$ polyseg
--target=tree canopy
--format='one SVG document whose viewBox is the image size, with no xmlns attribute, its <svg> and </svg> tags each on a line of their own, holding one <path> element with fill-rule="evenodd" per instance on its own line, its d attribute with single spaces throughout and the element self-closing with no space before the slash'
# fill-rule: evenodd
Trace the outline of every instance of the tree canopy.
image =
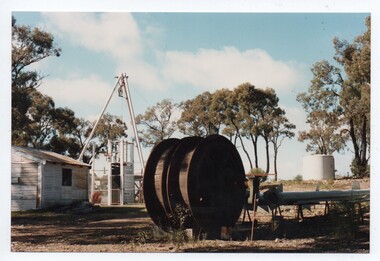
<svg viewBox="0 0 380 261">
<path fill-rule="evenodd" d="M 197 136 L 204 137 L 211 134 L 218 134 L 227 136 L 235 146 L 241 146 L 250 164 L 251 170 L 253 167 L 251 156 L 255 157 L 255 165 L 258 169 L 258 161 L 257 142 L 260 137 L 264 138 L 266 153 L 266 174 L 270 169 L 269 146 L 272 142 L 276 157 L 274 161 L 275 171 L 277 174 L 277 160 L 278 150 L 282 142 L 286 138 L 291 138 L 295 135 L 292 131 L 295 127 L 285 116 L 285 111 L 278 106 L 278 98 L 274 90 L 270 88 L 263 89 L 257 88 L 249 83 L 244 83 L 232 90 L 226 89 L 219 89 L 212 93 L 208 92 L 204 92 L 191 99 L 181 102 L 178 106 L 167 100 L 158 103 L 154 106 L 148 108 L 144 114 L 137 116 L 137 122 L 142 128 L 140 130 L 141 140 L 145 146 L 152 146 L 164 139 L 170 138 L 177 129 L 177 134 L 181 133 L 186 136 Z M 255 149 L 250 153 L 246 148 L 245 139 L 251 140 Z M 179 119 L 173 119 L 172 115 L 178 110 L 182 111 Z M 240 140 L 240 144 L 236 143 Z"/>
<path fill-rule="evenodd" d="M 335 65 L 325 60 L 315 63 L 312 68 L 313 77 L 308 92 L 300 93 L 297 98 L 308 114 L 306 122 L 310 124 L 311 130 L 300 132 L 299 141 L 308 141 L 307 150 L 317 153 L 331 154 L 335 151 L 339 151 L 345 147 L 350 139 L 354 152 L 354 156 L 351 168 L 354 175 L 360 177 L 369 175 L 369 168 L 368 163 L 369 157 L 370 135 L 370 87 L 371 37 L 371 20 L 368 16 L 365 22 L 367 27 L 367 31 L 361 35 L 357 36 L 352 43 L 334 37 L 333 43 L 335 50 Z"/>
<path fill-rule="evenodd" d="M 176 128 L 175 124 L 173 121 L 173 114 L 178 106 L 169 99 L 165 99 L 154 106 L 148 108 L 144 114 L 140 114 L 136 116 L 136 124 L 143 126 L 143 129 L 139 129 L 141 143 L 147 147 L 153 146 L 165 139 L 170 138 L 173 134 Z"/>
<path fill-rule="evenodd" d="M 77 158 L 82 149 L 94 123 L 76 117 L 74 111 L 68 108 L 56 107 L 52 98 L 39 92 L 38 88 L 42 83 L 44 76 L 33 70 L 28 70 L 29 66 L 51 56 L 59 57 L 61 53 L 61 49 L 57 47 L 53 36 L 49 33 L 38 28 L 31 28 L 27 26 L 17 24 L 15 19 L 12 17 L 12 63 L 11 67 L 12 83 L 12 145 L 32 147 L 49 150 L 75 158 Z M 106 140 L 118 138 L 125 136 L 126 124 L 115 116 L 107 114 L 103 116 L 95 135 L 98 146 L 98 152 L 105 147 Z M 87 152 L 83 160 L 87 162 L 90 160 L 90 153 Z"/>
</svg>

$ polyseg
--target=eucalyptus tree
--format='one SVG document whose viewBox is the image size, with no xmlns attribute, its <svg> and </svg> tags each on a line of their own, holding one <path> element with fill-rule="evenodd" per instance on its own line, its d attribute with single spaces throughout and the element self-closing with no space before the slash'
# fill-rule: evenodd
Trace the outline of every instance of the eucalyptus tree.
<svg viewBox="0 0 380 261">
<path fill-rule="evenodd" d="M 176 123 L 173 115 L 178 109 L 178 105 L 169 99 L 164 99 L 163 101 L 159 102 L 154 106 L 148 108 L 144 114 L 137 115 L 136 120 L 136 124 L 143 126 L 143 129 L 140 129 L 139 132 L 141 136 L 141 142 L 145 147 L 153 146 L 163 140 L 171 137 L 176 130 Z"/>
<path fill-rule="evenodd" d="M 181 132 L 186 135 L 197 136 L 204 137 L 211 134 L 218 134 L 220 130 L 222 123 L 216 119 L 217 113 L 211 109 L 212 98 L 212 94 L 209 92 L 203 92 L 202 94 L 198 95 L 194 98 L 185 101 L 180 104 L 180 108 L 182 112 L 179 120 L 178 121 L 178 127 Z"/>
<path fill-rule="evenodd" d="M 212 101 L 211 110 L 217 115 L 216 120 L 221 122 L 224 125 L 220 133 L 230 138 L 231 142 L 237 147 L 237 139 L 239 139 L 241 147 L 247 158 L 249 162 L 251 170 L 253 168 L 252 161 L 244 143 L 243 138 L 241 132 L 241 126 L 240 107 L 235 92 L 228 89 L 223 89 L 215 91 L 212 95 Z"/>
<path fill-rule="evenodd" d="M 278 105 L 278 98 L 273 89 L 268 88 L 266 89 L 254 88 L 256 87 L 249 83 L 244 83 L 235 88 L 234 92 L 237 98 L 237 101 L 239 105 L 239 111 L 238 115 L 242 136 L 250 140 L 251 140 L 253 146 L 255 162 L 255 168 L 259 168 L 258 159 L 258 141 L 260 136 L 264 138 L 266 151 L 266 157 L 267 161 L 266 166 L 266 172 L 268 173 L 270 168 L 269 149 L 269 135 L 271 131 L 271 126 L 272 112 Z"/>
<path fill-rule="evenodd" d="M 74 140 L 72 138 L 76 125 L 76 119 L 75 114 L 70 108 L 55 107 L 55 104 L 52 98 L 36 90 L 30 91 L 31 103 L 25 115 L 27 117 L 28 121 L 23 128 L 22 133 L 23 136 L 18 136 L 18 139 L 13 139 L 13 145 L 24 146 L 50 150 L 64 155 L 72 156 L 74 152 L 73 149 L 73 144 Z"/>
<path fill-rule="evenodd" d="M 257 110 L 260 115 L 259 122 L 259 129 L 261 130 L 260 134 L 263 138 L 265 143 L 266 161 L 266 173 L 269 173 L 270 169 L 270 165 L 269 146 L 270 140 L 273 130 L 273 122 L 276 117 L 278 117 L 278 112 L 280 109 L 278 106 L 279 99 L 275 93 L 274 89 L 270 88 L 264 89 L 257 89 L 257 97 L 259 101 L 258 104 Z"/>
<path fill-rule="evenodd" d="M 31 99 L 31 103 L 28 109 L 25 114 L 28 119 L 28 124 L 25 125 L 23 129 L 24 138 L 23 140 L 27 143 L 22 145 L 30 146 L 36 148 L 44 148 L 47 144 L 51 137 L 55 135 L 54 123 L 55 119 L 55 104 L 51 97 L 44 95 L 38 91 L 35 90 L 30 92 Z"/>
<path fill-rule="evenodd" d="M 344 111 L 344 115 L 348 126 L 345 130 L 350 136 L 354 150 L 354 158 L 352 164 L 352 171 L 355 176 L 369 176 L 369 168 L 368 163 L 370 155 L 370 108 L 371 100 L 370 96 L 371 78 L 371 19 L 369 15 L 365 22 L 367 29 L 362 35 L 360 35 L 351 43 L 344 40 L 334 39 L 334 45 L 336 52 L 334 58 L 344 69 L 346 76 L 343 82 L 340 92 L 340 104 Z"/>
<path fill-rule="evenodd" d="M 240 124 L 241 131 L 241 135 L 246 138 L 252 142 L 255 162 L 255 168 L 258 168 L 258 153 L 257 148 L 258 140 L 261 131 L 259 122 L 260 118 L 260 114 L 258 112 L 258 108 L 259 100 L 257 96 L 257 92 L 255 88 L 251 83 L 245 83 L 240 85 L 234 89 L 234 93 L 236 96 L 237 101 L 239 105 L 239 111 L 238 116 Z"/>
<path fill-rule="evenodd" d="M 277 108 L 274 112 L 274 116 L 271 122 L 272 130 L 269 137 L 270 141 L 273 145 L 274 155 L 274 168 L 275 180 L 277 180 L 278 176 L 277 161 L 279 149 L 281 146 L 284 139 L 289 138 L 289 139 L 293 138 L 296 134 L 292 131 L 297 127 L 294 124 L 290 123 L 286 116 L 285 115 L 285 111 L 280 108 Z"/>
<path fill-rule="evenodd" d="M 351 43 L 344 40 L 334 39 L 334 46 L 336 53 L 334 58 L 338 65 L 333 65 L 327 61 L 323 61 L 315 63 L 312 68 L 313 78 L 307 93 L 299 93 L 297 100 L 301 102 L 308 115 L 307 122 L 311 125 L 311 129 L 300 133 L 299 140 L 309 140 L 310 142 L 308 149 L 318 153 L 330 153 L 338 151 L 344 147 L 348 138 L 351 140 L 354 151 L 354 156 L 351 168 L 354 176 L 365 176 L 369 175 L 369 166 L 368 168 L 370 137 L 370 89 L 371 33 L 370 16 L 366 20 L 367 31 L 358 37 Z"/>
<path fill-rule="evenodd" d="M 25 126 L 32 123 L 30 119 L 27 115 L 29 109 L 33 102 L 33 97 L 36 93 L 36 89 L 41 83 L 43 76 L 34 70 L 28 70 L 28 66 L 38 62 L 50 56 L 60 56 L 61 50 L 60 48 L 56 47 L 53 36 L 49 33 L 38 28 L 31 28 L 28 26 L 16 24 L 16 19 L 12 18 L 12 57 L 11 64 L 12 96 L 12 144 L 24 146 L 31 142 L 30 138 L 25 131 Z"/>
</svg>

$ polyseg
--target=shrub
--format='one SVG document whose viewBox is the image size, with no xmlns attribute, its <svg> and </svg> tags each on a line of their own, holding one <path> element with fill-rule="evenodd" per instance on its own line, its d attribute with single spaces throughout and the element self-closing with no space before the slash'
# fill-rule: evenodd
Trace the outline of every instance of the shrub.
<svg viewBox="0 0 380 261">
<path fill-rule="evenodd" d="M 335 237 L 339 238 L 354 239 L 357 233 L 360 221 L 360 216 L 356 212 L 355 204 L 351 202 L 340 202 L 336 204 L 331 212 L 330 211 L 333 224 L 335 224 L 335 228 L 333 234 Z"/>
<path fill-rule="evenodd" d="M 353 159 L 351 164 L 350 167 L 351 171 L 353 175 L 353 177 L 358 178 L 369 177 L 370 173 L 370 167 L 367 163 L 366 166 L 362 166 L 358 164 L 357 160 Z"/>
<path fill-rule="evenodd" d="M 259 174 L 264 174 L 266 173 L 263 169 L 259 168 L 254 168 L 250 170 L 250 174 L 254 174 L 252 175 Z M 263 176 L 265 177 L 260 177 L 260 181 L 263 182 L 267 180 L 267 176 Z"/>
</svg>

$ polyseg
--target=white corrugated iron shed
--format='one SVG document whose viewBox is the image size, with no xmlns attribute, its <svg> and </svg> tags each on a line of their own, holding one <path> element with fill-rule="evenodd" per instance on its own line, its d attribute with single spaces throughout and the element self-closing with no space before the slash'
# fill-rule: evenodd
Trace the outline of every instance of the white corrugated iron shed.
<svg viewBox="0 0 380 261">
<path fill-rule="evenodd" d="M 12 146 L 12 183 L 11 187 L 12 199 L 12 210 L 22 210 L 43 208 L 58 205 L 69 204 L 76 201 L 88 200 L 88 176 L 90 165 L 60 154 L 48 151 L 22 147 Z"/>
</svg>

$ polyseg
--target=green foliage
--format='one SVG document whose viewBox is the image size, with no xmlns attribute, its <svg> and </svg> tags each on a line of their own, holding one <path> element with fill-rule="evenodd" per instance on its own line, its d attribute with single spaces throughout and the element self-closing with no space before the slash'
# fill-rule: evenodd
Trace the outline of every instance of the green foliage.
<svg viewBox="0 0 380 261">
<path fill-rule="evenodd" d="M 180 131 L 186 135 L 204 137 L 211 134 L 218 134 L 222 123 L 217 116 L 218 115 L 216 110 L 213 110 L 211 106 L 213 97 L 210 92 L 205 92 L 192 99 L 186 100 L 179 105 L 182 110 L 181 118 L 178 121 L 178 126 Z"/>
<path fill-rule="evenodd" d="M 341 70 L 333 66 L 327 61 L 322 61 L 314 64 L 311 70 L 312 70 L 314 77 L 308 90 L 308 93 L 301 93 L 297 96 L 297 100 L 301 103 L 308 114 L 306 123 L 307 122 L 311 127 L 309 131 L 300 131 L 298 139 L 300 141 L 309 141 L 305 150 L 319 154 L 323 154 L 330 155 L 334 152 L 343 149 L 347 138 L 342 131 L 344 122 L 342 119 L 342 109 L 339 105 L 339 88 L 338 86 L 342 84 Z"/>
<path fill-rule="evenodd" d="M 60 56 L 61 49 L 54 47 L 54 39 L 51 34 L 37 28 L 32 29 L 27 26 L 18 25 L 12 16 L 12 61 L 11 66 L 12 88 L 12 144 L 21 146 L 25 146 L 31 143 L 30 133 L 26 133 L 26 126 L 40 124 L 33 118 L 39 115 L 33 114 L 33 110 L 37 112 L 54 108 L 54 104 L 50 98 L 39 93 L 36 89 L 41 83 L 43 76 L 39 75 L 36 71 L 27 71 L 28 66 L 44 59 L 50 56 Z M 40 144 L 44 137 L 39 141 L 33 141 Z M 50 122 L 52 119 L 41 119 Z M 49 135 L 48 130 L 43 135 Z M 42 105 L 37 103 L 42 101 Z M 48 107 L 43 108 L 44 104 Z M 42 124 L 50 124 L 46 122 Z"/>
<path fill-rule="evenodd" d="M 271 123 L 272 129 L 270 133 L 269 134 L 269 139 L 272 144 L 273 144 L 274 156 L 274 166 L 275 182 L 277 179 L 277 160 L 279 148 L 281 147 L 282 143 L 286 138 L 290 139 L 294 137 L 295 135 L 293 131 L 296 127 L 295 125 L 289 122 L 285 115 L 285 111 L 279 108 L 278 107 L 275 111 L 274 116 L 272 119 Z"/>
<path fill-rule="evenodd" d="M 181 103 L 180 107 L 182 111 L 181 117 L 178 122 L 179 130 L 186 135 L 191 135 L 203 137 L 212 134 L 222 134 L 227 136 L 236 145 L 238 139 L 242 148 L 249 161 L 251 168 L 253 168 L 251 157 L 251 153 L 247 151 L 243 141 L 243 137 L 251 140 L 254 148 L 253 153 L 255 160 L 255 167 L 258 167 L 258 160 L 257 143 L 260 136 L 265 140 L 266 158 L 266 172 L 269 172 L 270 167 L 269 152 L 269 145 L 271 141 L 276 150 L 276 156 L 281 143 L 284 138 L 292 138 L 295 134 L 291 131 L 296 127 L 289 122 L 285 115 L 285 111 L 281 109 L 278 105 L 279 100 L 274 90 L 270 88 L 263 89 L 257 88 L 249 83 L 245 83 L 238 86 L 233 90 L 223 89 L 218 90 L 213 93 L 205 92 L 193 98 Z"/>
<path fill-rule="evenodd" d="M 178 204 L 174 209 L 173 214 L 172 212 L 169 216 L 169 218 L 174 229 L 184 229 L 185 223 L 187 222 L 191 215 L 191 213 L 189 209 L 183 206 Z"/>
<path fill-rule="evenodd" d="M 188 221 L 191 216 L 191 213 L 189 209 L 185 207 L 177 204 L 172 214 L 169 215 L 169 219 L 171 220 L 172 227 L 168 235 L 168 240 L 176 245 L 178 249 L 181 245 L 189 240 L 189 237 L 185 229 L 185 225 Z"/>
<path fill-rule="evenodd" d="M 309 131 L 303 131 L 299 133 L 299 141 L 308 141 L 307 150 L 323 154 L 331 154 L 335 151 L 339 151 L 344 148 L 348 140 L 351 140 L 353 146 L 355 162 L 353 168 L 357 175 L 366 175 L 366 169 L 368 165 L 370 140 L 370 74 L 371 48 L 370 37 L 371 33 L 370 22 L 370 17 L 367 17 L 366 22 L 367 30 L 364 34 L 360 35 L 351 43 L 344 40 L 334 39 L 335 54 L 334 59 L 338 64 L 334 65 L 327 61 L 321 61 L 314 64 L 312 68 L 313 78 L 309 87 L 308 92 L 299 94 L 296 99 L 301 103 L 308 114 L 307 121 L 311 127 Z M 359 172 L 355 170 L 359 168 Z"/>
<path fill-rule="evenodd" d="M 135 240 L 135 242 L 139 244 L 143 244 L 147 243 L 147 241 L 152 237 L 145 231 L 139 231 Z"/>
<path fill-rule="evenodd" d="M 43 94 L 36 89 L 41 83 L 43 77 L 36 72 L 27 70 L 29 65 L 36 63 L 50 56 L 60 56 L 61 50 L 60 48 L 55 47 L 54 37 L 49 33 L 37 28 L 32 29 L 27 26 L 17 25 L 15 19 L 12 19 L 12 84 L 12 145 L 25 146 L 48 150 L 67 155 L 74 158 L 78 156 L 84 145 L 85 140 L 91 130 L 91 123 L 83 119 L 76 118 L 74 113 L 71 109 L 56 107 L 52 98 Z M 95 135 L 98 141 L 98 151 L 105 146 L 107 138 L 114 139 L 125 136 L 126 124 L 116 117 L 106 113 L 102 119 Z M 89 160 L 89 155 L 84 157 L 85 162 Z"/>
<path fill-rule="evenodd" d="M 263 169 L 259 168 L 254 168 L 250 170 L 250 174 L 254 174 L 252 175 L 257 174 L 265 174 L 266 173 Z"/>
<path fill-rule="evenodd" d="M 39 75 L 36 71 L 25 71 L 26 67 L 32 64 L 40 61 L 50 56 L 60 56 L 61 49 L 55 47 L 54 38 L 51 34 L 38 28 L 31 28 L 27 26 L 17 25 L 16 21 L 12 16 L 12 72 L 12 87 L 25 89 L 28 88 L 35 88 L 39 86 L 43 77 Z"/>
<path fill-rule="evenodd" d="M 254 168 L 250 170 L 249 174 L 257 175 L 258 174 L 266 174 L 266 171 L 262 170 L 264 169 L 258 168 Z M 259 178 L 261 183 L 262 182 L 263 182 L 267 180 L 267 176 L 262 177 Z"/>
<path fill-rule="evenodd" d="M 369 177 L 370 175 L 370 165 L 362 166 L 361 163 L 360 165 L 356 159 L 353 159 L 351 164 L 350 167 L 352 173 L 354 178 L 358 178 Z"/>
<path fill-rule="evenodd" d="M 176 128 L 173 116 L 178 106 L 169 99 L 165 99 L 154 106 L 148 108 L 144 114 L 137 115 L 136 120 L 136 124 L 141 125 L 145 128 L 138 131 L 141 135 L 140 139 L 143 145 L 147 147 L 153 146 L 163 140 L 171 137 L 175 131 Z"/>
<path fill-rule="evenodd" d="M 333 224 L 335 224 L 335 228 L 333 234 L 336 238 L 354 239 L 356 236 L 360 222 L 360 217 L 356 210 L 355 204 L 348 202 L 340 202 L 335 204 L 333 209 L 330 210 L 331 219 Z"/>
<path fill-rule="evenodd" d="M 303 179 L 302 175 L 299 174 L 297 175 L 292 179 L 297 182 L 301 182 Z"/>
</svg>

